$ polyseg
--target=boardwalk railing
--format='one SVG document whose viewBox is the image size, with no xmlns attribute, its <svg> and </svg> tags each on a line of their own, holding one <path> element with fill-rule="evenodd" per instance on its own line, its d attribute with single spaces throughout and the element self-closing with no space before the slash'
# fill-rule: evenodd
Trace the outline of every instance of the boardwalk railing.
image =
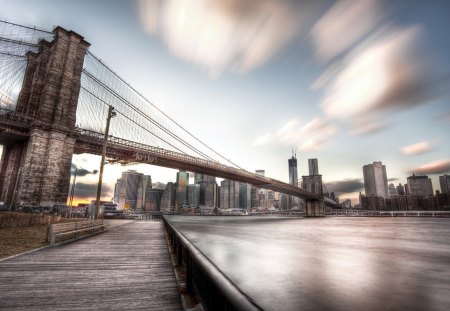
<svg viewBox="0 0 450 311">
<path fill-rule="evenodd" d="M 177 258 L 177 265 L 185 267 L 186 271 L 185 276 L 186 290 L 191 293 L 197 293 L 201 298 L 203 304 L 206 310 L 228 311 L 237 310 L 243 310 L 247 311 L 258 310 L 263 310 L 254 301 L 243 292 L 225 275 L 198 249 L 179 231 L 163 216 L 163 222 L 171 244 L 175 251 Z"/>
<path fill-rule="evenodd" d="M 391 217 L 450 217 L 450 210 L 442 211 L 417 211 L 413 210 L 407 211 L 386 211 L 364 210 L 360 210 L 344 209 L 342 210 L 331 210 L 327 211 L 326 216 L 351 216 L 355 217 L 360 216 L 368 216 Z"/>
</svg>

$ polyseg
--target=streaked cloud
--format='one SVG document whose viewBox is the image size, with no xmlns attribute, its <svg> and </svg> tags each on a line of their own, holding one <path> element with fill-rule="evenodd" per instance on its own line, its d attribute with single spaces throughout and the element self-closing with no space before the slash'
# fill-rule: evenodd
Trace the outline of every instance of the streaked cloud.
<svg viewBox="0 0 450 311">
<path fill-rule="evenodd" d="M 345 180 L 340 180 L 336 181 L 328 182 L 325 183 L 326 187 L 329 192 L 348 193 L 358 192 L 363 190 L 364 188 L 364 184 L 362 180 L 363 179 L 343 179 Z"/>
<path fill-rule="evenodd" d="M 353 136 L 366 135 L 375 133 L 380 131 L 388 127 L 389 126 L 385 123 L 377 120 L 375 120 L 371 121 L 361 122 L 357 121 L 352 124 L 352 128 L 348 131 L 348 134 Z"/>
<path fill-rule="evenodd" d="M 317 150 L 322 148 L 328 144 L 330 139 L 337 130 L 337 127 L 331 122 L 323 118 L 315 118 L 310 121 L 303 125 L 302 125 L 298 119 L 292 119 L 284 125 L 275 133 L 268 133 L 256 139 L 253 145 L 257 146 L 271 144 L 281 144 L 291 146 L 299 146 L 301 150 Z"/>
<path fill-rule="evenodd" d="M 92 199 L 96 197 L 97 185 L 98 184 L 78 183 L 77 183 L 75 187 L 74 195 L 77 199 L 88 199 L 92 198 Z M 111 196 L 113 190 L 111 185 L 105 184 L 105 182 L 102 186 L 102 197 L 104 197 Z"/>
<path fill-rule="evenodd" d="M 442 160 L 437 160 L 420 166 L 412 169 L 411 168 L 410 172 L 414 172 L 420 174 L 442 174 L 449 173 L 450 171 L 450 159 L 440 159 Z"/>
<path fill-rule="evenodd" d="M 403 147 L 399 150 L 403 153 L 401 154 L 409 155 L 413 155 L 422 154 L 430 151 L 433 149 L 433 145 L 431 142 L 427 141 L 422 141 L 417 143 Z"/>
<path fill-rule="evenodd" d="M 380 1 L 372 0 L 360 0 L 358 1 L 348 0 L 337 1 L 318 21 L 312 29 L 310 34 L 315 50 L 315 54 L 318 59 L 323 61 L 327 61 L 333 58 L 338 54 L 347 49 L 373 29 L 382 19 L 383 15 Z"/>
<path fill-rule="evenodd" d="M 225 70 L 242 73 L 262 65 L 270 59 L 299 32 L 301 20 L 301 12 L 297 9 L 298 5 L 293 1 L 261 0 L 219 0 L 215 1 L 199 0 L 194 1 L 158 0 L 139 0 L 139 10 L 142 24 L 149 33 L 159 35 L 173 54 L 180 58 L 193 63 L 204 69 L 212 76 L 218 76 Z"/>
</svg>

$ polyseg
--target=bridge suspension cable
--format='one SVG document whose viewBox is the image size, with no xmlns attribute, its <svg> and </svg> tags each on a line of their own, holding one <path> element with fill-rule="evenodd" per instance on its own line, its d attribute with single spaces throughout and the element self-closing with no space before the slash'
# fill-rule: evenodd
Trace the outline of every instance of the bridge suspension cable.
<svg viewBox="0 0 450 311">
<path fill-rule="evenodd" d="M 238 165 L 234 163 L 204 143 L 156 106 L 122 78 L 91 53 L 88 52 L 85 61 L 82 80 L 82 91 L 79 98 L 88 97 L 95 97 L 103 106 L 111 104 L 122 117 L 128 120 L 128 124 L 123 122 L 119 127 L 112 125 L 112 132 L 120 137 L 129 139 L 131 136 L 141 142 L 148 143 L 149 135 L 153 136 L 150 141 L 157 144 L 160 143 L 165 147 L 188 154 L 189 153 L 211 161 L 217 161 L 214 156 L 218 156 L 234 166 L 241 169 Z M 103 121 L 99 120 L 95 122 L 95 126 L 86 124 L 83 122 L 78 125 L 93 130 L 97 130 L 104 127 Z M 105 108 L 96 108 L 92 104 L 88 106 L 94 116 L 96 113 L 95 109 L 104 110 Z M 127 133 L 124 133 L 120 126 L 124 126 Z M 87 102 L 85 98 L 80 102 Z M 103 110 L 100 115 L 105 115 Z M 153 138 L 158 138 L 156 142 Z M 130 122 L 132 126 L 130 129 Z"/>
</svg>

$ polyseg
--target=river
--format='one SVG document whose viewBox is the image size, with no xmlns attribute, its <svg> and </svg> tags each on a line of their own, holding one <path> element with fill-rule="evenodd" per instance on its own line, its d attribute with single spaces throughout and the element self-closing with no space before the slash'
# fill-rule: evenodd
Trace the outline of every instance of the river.
<svg viewBox="0 0 450 311">
<path fill-rule="evenodd" d="M 356 217 L 298 218 L 231 216 L 218 217 L 196 216 L 169 216 L 168 219 L 239 287 L 265 310 L 441 310 L 450 310 L 450 219 L 442 218 L 375 217 Z"/>
</svg>

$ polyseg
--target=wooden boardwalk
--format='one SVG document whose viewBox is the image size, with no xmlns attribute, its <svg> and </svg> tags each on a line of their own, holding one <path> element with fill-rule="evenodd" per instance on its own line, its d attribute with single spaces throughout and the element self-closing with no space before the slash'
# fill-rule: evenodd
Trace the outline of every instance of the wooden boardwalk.
<svg viewBox="0 0 450 311">
<path fill-rule="evenodd" d="M 72 243 L 57 247 L 48 248 L 19 256 L 0 262 L 0 310 L 183 310 L 174 273 L 167 247 L 161 222 L 133 222 L 119 227 L 115 227 L 104 233 Z"/>
</svg>

